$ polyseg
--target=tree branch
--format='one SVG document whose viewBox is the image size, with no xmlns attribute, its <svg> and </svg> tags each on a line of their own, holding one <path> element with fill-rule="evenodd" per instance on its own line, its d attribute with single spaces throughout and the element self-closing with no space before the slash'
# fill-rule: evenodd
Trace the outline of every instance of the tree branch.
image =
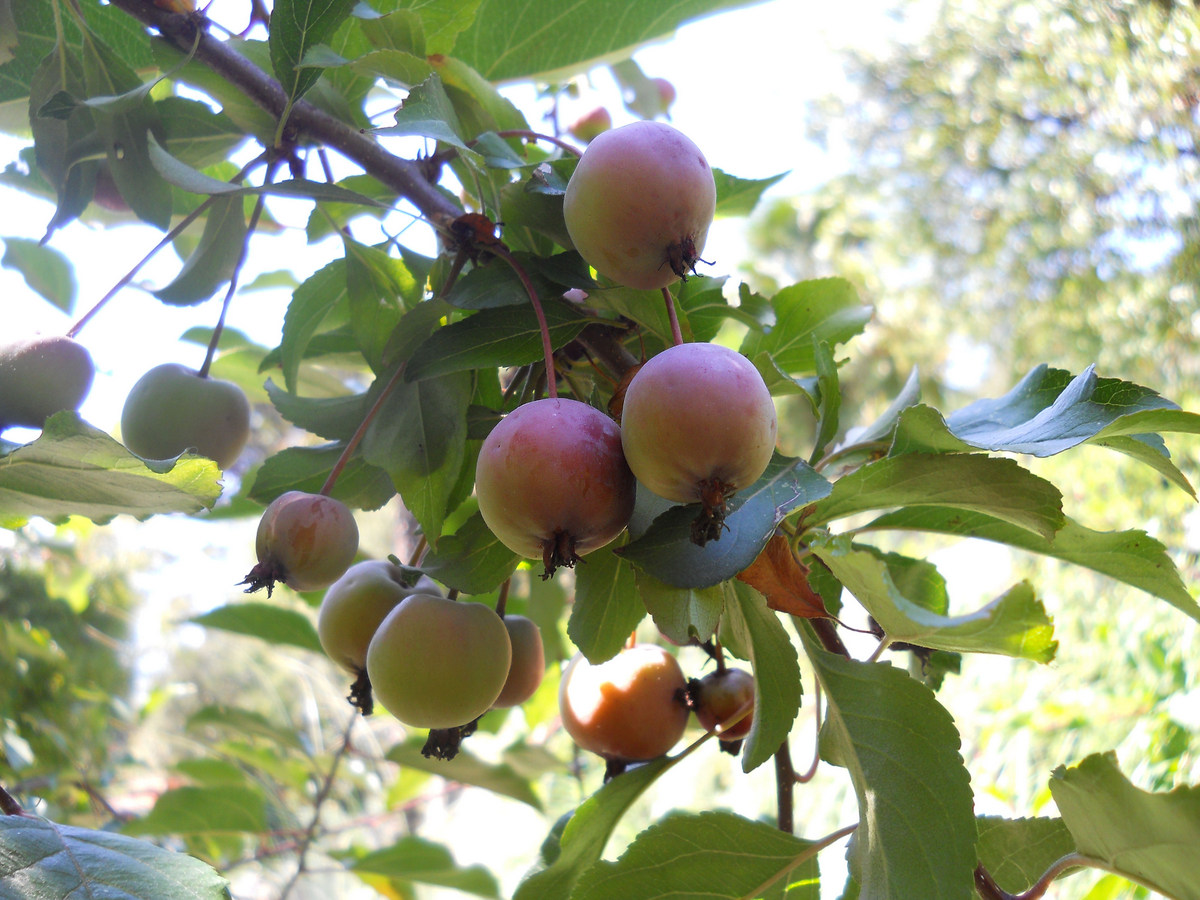
<svg viewBox="0 0 1200 900">
<path fill-rule="evenodd" d="M 303 135 L 337 151 L 410 201 L 435 225 L 443 226 L 462 214 L 462 210 L 423 176 L 416 162 L 395 156 L 364 132 L 352 127 L 302 99 L 293 104 L 284 132 L 296 136 Z M 208 33 L 206 19 L 196 14 L 176 14 L 160 8 L 151 0 L 112 0 L 112 4 L 144 24 L 157 30 L 166 41 L 182 52 L 189 53 L 195 47 L 193 58 L 216 73 L 277 119 L 283 115 L 288 105 L 287 94 L 279 83 L 221 40 Z"/>
</svg>

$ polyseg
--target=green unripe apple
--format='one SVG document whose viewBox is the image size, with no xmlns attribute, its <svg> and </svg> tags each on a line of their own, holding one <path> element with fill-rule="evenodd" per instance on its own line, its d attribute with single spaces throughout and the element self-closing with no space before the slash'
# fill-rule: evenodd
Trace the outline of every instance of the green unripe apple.
<svg viewBox="0 0 1200 900">
<path fill-rule="evenodd" d="M 535 622 L 525 616 L 507 615 L 502 618 L 512 644 L 512 658 L 508 675 L 500 695 L 493 703 L 493 707 L 504 708 L 520 705 L 530 698 L 541 684 L 545 670 L 544 646 L 540 630 Z"/>
<path fill-rule="evenodd" d="M 401 722 L 416 728 L 445 729 L 467 725 L 488 710 L 500 695 L 508 677 L 513 652 L 508 632 L 502 620 L 491 607 L 479 603 L 451 600 L 439 595 L 416 593 L 405 599 L 386 616 L 368 646 L 366 666 L 376 700 Z"/>
<path fill-rule="evenodd" d="M 339 500 L 325 495 L 290 490 L 273 500 L 263 513 L 256 535 L 257 562 L 243 581 L 249 593 L 266 586 L 269 595 L 275 583 L 282 582 L 298 592 L 326 589 L 347 571 L 357 551 L 359 535 L 357 525 L 349 508 Z"/>
<path fill-rule="evenodd" d="M 126 399 L 121 420 L 122 439 L 129 450 L 146 459 L 171 459 L 189 450 L 214 460 L 223 470 L 233 464 L 246 444 L 250 431 L 250 405 L 242 389 L 231 382 L 202 377 L 194 370 L 175 362 L 153 367 L 137 381 Z"/>
<path fill-rule="evenodd" d="M 365 670 L 366 654 L 371 639 L 384 618 L 403 600 L 414 592 L 439 593 L 438 585 L 427 576 L 422 575 L 411 585 L 407 583 L 404 570 L 386 560 L 364 560 L 353 565 L 326 590 L 318 612 L 317 629 L 321 644 L 327 655 L 351 674 L 358 675 Z"/>
<path fill-rule="evenodd" d="M 564 199 L 564 218 L 572 243 L 585 261 L 600 273 L 625 286 L 640 289 L 661 289 L 692 272 L 701 255 L 715 211 L 716 191 L 713 173 L 700 149 L 690 139 L 671 126 L 661 122 L 639 121 L 598 134 L 590 143 L 569 180 Z"/>
<path fill-rule="evenodd" d="M 0 431 L 7 426 L 42 427 L 49 416 L 61 410 L 77 410 L 91 388 L 95 367 L 87 348 L 65 335 L 35 335 L 0 345 Z"/>
</svg>

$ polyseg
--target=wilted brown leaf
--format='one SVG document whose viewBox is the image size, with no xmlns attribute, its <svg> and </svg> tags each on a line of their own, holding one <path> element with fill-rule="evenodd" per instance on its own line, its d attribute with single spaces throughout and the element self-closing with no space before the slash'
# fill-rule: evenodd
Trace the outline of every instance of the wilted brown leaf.
<svg viewBox="0 0 1200 900">
<path fill-rule="evenodd" d="M 755 561 L 736 577 L 753 587 L 765 596 L 768 606 L 772 609 L 803 618 L 822 618 L 830 616 L 821 598 L 810 586 L 807 579 L 808 570 L 797 561 L 785 536 L 777 533 L 771 539 Z"/>
</svg>

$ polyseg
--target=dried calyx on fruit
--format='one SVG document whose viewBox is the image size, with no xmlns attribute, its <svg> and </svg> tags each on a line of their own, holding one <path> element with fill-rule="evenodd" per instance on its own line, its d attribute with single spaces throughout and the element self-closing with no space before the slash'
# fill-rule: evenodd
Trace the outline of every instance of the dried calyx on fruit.
<svg viewBox="0 0 1200 900">
<path fill-rule="evenodd" d="M 701 151 L 689 138 L 671 126 L 661 122 L 640 121 L 601 133 L 591 141 L 567 184 L 563 211 L 568 233 L 581 257 L 601 274 L 625 286 L 640 289 L 660 289 L 696 270 L 715 211 L 716 191 L 713 173 Z"/>
<path fill-rule="evenodd" d="M 526 559 L 542 559 L 547 578 L 560 566 L 573 566 L 580 557 L 611 542 L 626 527 L 633 510 L 636 484 L 622 453 L 620 428 L 606 414 L 580 401 L 550 397 L 519 406 L 496 425 L 485 440 L 478 457 L 475 486 L 480 512 L 487 526 L 505 546 Z"/>
<path fill-rule="evenodd" d="M 721 345 L 691 342 L 671 347 L 645 362 L 631 380 L 624 394 L 621 415 L 621 438 L 626 460 L 640 483 L 657 495 L 678 503 L 701 503 L 701 510 L 693 524 L 692 539 L 699 545 L 720 538 L 730 496 L 760 478 L 774 453 L 777 427 L 776 412 L 769 390 L 755 366 L 742 355 Z"/>
<path fill-rule="evenodd" d="M 256 537 L 257 563 L 241 583 L 247 585 L 246 592 L 253 592 L 265 587 L 269 596 L 276 583 L 283 583 L 297 591 L 321 590 L 334 583 L 351 566 L 358 547 L 358 529 L 352 514 L 345 504 L 329 496 L 290 490 L 269 503 L 260 521 Z"/>
</svg>

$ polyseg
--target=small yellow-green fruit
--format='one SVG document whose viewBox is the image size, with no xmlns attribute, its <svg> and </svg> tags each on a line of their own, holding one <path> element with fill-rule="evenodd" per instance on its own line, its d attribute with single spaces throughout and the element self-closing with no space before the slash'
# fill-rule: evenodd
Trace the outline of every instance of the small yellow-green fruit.
<svg viewBox="0 0 1200 900">
<path fill-rule="evenodd" d="M 151 368 L 135 384 L 126 399 L 121 418 L 122 440 L 130 451 L 146 459 L 170 459 L 190 450 L 214 460 L 223 470 L 234 463 L 247 442 L 250 431 L 250 405 L 242 389 L 231 382 L 202 377 L 194 370 L 180 364 L 168 363 Z"/>
<path fill-rule="evenodd" d="M 512 652 L 508 631 L 494 609 L 483 604 L 449 599 L 439 595 L 414 593 L 394 608 L 381 623 L 368 647 L 366 667 L 376 701 L 402 722 L 416 728 L 443 729 L 467 725 L 488 710 L 500 695 L 509 674 Z"/>
<path fill-rule="evenodd" d="M 508 675 L 500 695 L 493 703 L 493 707 L 504 708 L 520 705 L 530 698 L 541 684 L 545 670 L 544 646 L 540 630 L 535 622 L 525 616 L 507 615 L 502 618 L 512 644 L 512 658 Z"/>
<path fill-rule="evenodd" d="M 364 672 L 368 645 L 378 627 L 390 611 L 413 592 L 438 593 L 439 587 L 429 576 L 422 575 L 412 584 L 407 583 L 405 571 L 387 560 L 365 560 L 354 564 L 326 590 L 318 612 L 317 629 L 321 645 L 330 658 L 351 674 L 358 675 Z"/>
<path fill-rule="evenodd" d="M 0 431 L 7 426 L 42 428 L 48 416 L 61 410 L 77 410 L 88 393 L 93 381 L 95 369 L 91 356 L 84 346 L 64 335 L 34 335 L 0 345 Z"/>
</svg>

